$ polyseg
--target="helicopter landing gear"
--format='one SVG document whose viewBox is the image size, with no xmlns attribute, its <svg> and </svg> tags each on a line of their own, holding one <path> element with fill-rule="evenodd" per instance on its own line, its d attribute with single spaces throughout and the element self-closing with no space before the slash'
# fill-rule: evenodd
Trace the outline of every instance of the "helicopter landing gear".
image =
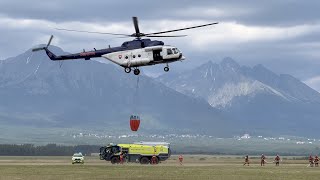
<svg viewBox="0 0 320 180">
<path fill-rule="evenodd" d="M 169 71 L 169 68 L 168 63 L 166 67 L 164 67 L 164 71 L 167 72 Z"/>
<path fill-rule="evenodd" d="M 127 67 L 124 69 L 126 73 L 130 73 L 131 72 L 131 68 L 129 67 Z"/>
<path fill-rule="evenodd" d="M 135 75 L 139 75 L 140 74 L 140 70 L 138 69 L 134 69 L 134 73 Z"/>
</svg>

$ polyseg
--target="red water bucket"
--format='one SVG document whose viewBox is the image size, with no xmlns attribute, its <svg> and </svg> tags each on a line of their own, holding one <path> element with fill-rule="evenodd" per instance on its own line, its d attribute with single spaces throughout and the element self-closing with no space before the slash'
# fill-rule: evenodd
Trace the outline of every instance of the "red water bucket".
<svg viewBox="0 0 320 180">
<path fill-rule="evenodd" d="M 137 131 L 139 127 L 140 123 L 140 117 L 136 115 L 131 115 L 130 118 L 130 126 L 132 131 Z"/>
<path fill-rule="evenodd" d="M 140 120 L 138 119 L 130 119 L 130 127 L 132 131 L 137 131 L 139 127 L 140 123 Z"/>
</svg>

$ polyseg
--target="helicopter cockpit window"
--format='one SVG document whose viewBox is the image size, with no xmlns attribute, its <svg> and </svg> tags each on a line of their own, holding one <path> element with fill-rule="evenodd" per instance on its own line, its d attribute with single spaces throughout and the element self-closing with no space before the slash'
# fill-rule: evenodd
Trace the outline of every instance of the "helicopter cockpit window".
<svg viewBox="0 0 320 180">
<path fill-rule="evenodd" d="M 172 55 L 173 54 L 171 49 L 167 49 L 167 53 L 168 55 Z"/>
<path fill-rule="evenodd" d="M 179 53 L 177 49 L 178 48 L 174 48 L 171 50 L 175 53 L 173 54 L 178 54 Z"/>
</svg>

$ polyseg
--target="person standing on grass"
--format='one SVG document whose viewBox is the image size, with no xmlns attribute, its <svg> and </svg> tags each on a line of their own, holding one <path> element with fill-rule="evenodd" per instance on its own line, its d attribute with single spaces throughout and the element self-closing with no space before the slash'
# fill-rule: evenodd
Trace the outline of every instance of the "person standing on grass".
<svg viewBox="0 0 320 180">
<path fill-rule="evenodd" d="M 313 167 L 314 161 L 313 157 L 312 156 L 311 154 L 309 157 L 309 166 L 312 167 Z"/>
<path fill-rule="evenodd" d="M 151 159 L 151 164 L 155 165 L 156 163 L 157 165 L 157 158 L 154 154 Z"/>
<path fill-rule="evenodd" d="M 261 156 L 261 166 L 264 166 L 265 164 L 265 158 L 266 158 L 263 153 Z"/>
<path fill-rule="evenodd" d="M 249 156 L 247 154 L 245 157 L 245 164 L 244 162 L 243 166 L 247 164 L 249 167 Z"/>
<path fill-rule="evenodd" d="M 180 165 L 182 165 L 183 161 L 183 156 L 182 155 L 178 155 L 180 156 L 178 157 Z"/>
<path fill-rule="evenodd" d="M 120 164 L 123 164 L 124 160 L 123 156 L 123 152 L 121 152 L 120 155 Z"/>
<path fill-rule="evenodd" d="M 277 155 L 275 158 L 275 161 L 274 161 L 276 164 L 276 166 L 279 166 L 280 158 L 278 154 Z"/>
<path fill-rule="evenodd" d="M 314 159 L 315 168 L 316 167 L 320 166 L 318 165 L 319 161 L 319 157 L 316 155 Z"/>
</svg>

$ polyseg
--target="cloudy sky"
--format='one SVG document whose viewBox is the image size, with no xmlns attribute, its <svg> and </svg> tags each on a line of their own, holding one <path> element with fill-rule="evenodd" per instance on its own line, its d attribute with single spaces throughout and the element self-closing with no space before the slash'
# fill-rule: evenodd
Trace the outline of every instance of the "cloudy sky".
<svg viewBox="0 0 320 180">
<path fill-rule="evenodd" d="M 182 63 L 172 64 L 171 70 L 182 71 L 193 67 L 210 60 L 218 62 L 225 57 L 231 57 L 242 65 L 251 65 L 262 64 L 278 74 L 285 73 L 293 75 L 319 91 L 320 91 L 320 1 L 314 0 L 303 1 L 299 0 L 270 0 L 266 1 L 246 0 L 233 0 L 225 1 L 205 0 L 201 1 L 189 0 L 164 0 L 160 1 L 140 0 L 133 1 L 129 0 L 67 0 L 52 0 L 48 1 L 38 0 L 0 0 L 0 7 L 0 60 L 19 54 L 40 43 L 46 43 L 52 33 L 55 37 L 52 44 L 56 45 L 69 52 L 78 52 L 83 49 L 104 48 L 109 45 L 118 46 L 125 40 L 106 35 L 100 35 L 55 31 L 53 27 L 76 29 L 82 30 L 132 34 L 134 30 L 131 17 L 138 16 L 141 31 L 146 33 L 198 25 L 203 23 L 220 22 L 217 26 L 175 33 L 171 35 L 189 35 L 184 38 L 161 38 L 165 43 L 177 46 L 189 60 Z M 144 68 L 147 73 L 156 74 L 163 71 L 161 66 L 150 68 Z"/>
</svg>

